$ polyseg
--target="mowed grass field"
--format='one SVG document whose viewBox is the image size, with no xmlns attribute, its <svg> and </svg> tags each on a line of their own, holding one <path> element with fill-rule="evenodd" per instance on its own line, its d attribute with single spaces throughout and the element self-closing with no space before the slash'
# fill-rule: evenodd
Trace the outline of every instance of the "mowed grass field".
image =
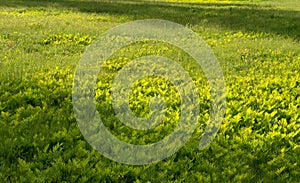
<svg viewBox="0 0 300 183">
<path fill-rule="evenodd" d="M 300 182 L 300 4 L 298 0 L 246 1 L 128 0 L 117 1 L 103 0 L 52 0 L 46 1 L 18 0 L 0 0 L 0 182 L 196 182 Z M 179 95 L 171 84 L 160 78 L 146 78 L 135 84 L 130 98 L 132 111 L 138 116 L 145 117 L 149 114 L 149 101 L 157 90 L 166 100 L 169 106 L 164 123 L 154 129 L 142 132 L 128 128 L 115 118 L 112 108 L 110 95 L 112 77 L 134 58 L 150 54 L 166 56 L 178 61 L 190 75 L 198 89 L 200 102 L 200 116 L 196 130 L 187 144 L 171 157 L 157 163 L 141 166 L 126 165 L 112 161 L 101 155 L 86 142 L 77 125 L 73 110 L 72 99 L 72 85 L 76 67 L 82 55 L 91 43 L 107 30 L 123 23 L 141 19 L 163 19 L 181 24 L 192 30 L 205 40 L 217 57 L 223 71 L 226 83 L 226 113 L 220 129 L 214 141 L 203 151 L 198 150 L 199 141 L 209 118 L 210 102 L 209 85 L 200 68 L 190 63 L 188 55 L 178 49 L 166 44 L 144 42 L 122 49 L 108 60 L 100 72 L 95 93 L 99 115 L 105 119 L 104 123 L 114 135 L 126 142 L 136 144 L 144 144 L 156 142 L 171 133 L 180 115 Z"/>
</svg>

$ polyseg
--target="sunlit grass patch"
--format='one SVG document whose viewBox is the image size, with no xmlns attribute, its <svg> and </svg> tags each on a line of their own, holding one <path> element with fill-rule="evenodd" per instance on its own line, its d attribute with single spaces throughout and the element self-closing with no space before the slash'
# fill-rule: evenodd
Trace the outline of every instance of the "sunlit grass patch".
<svg viewBox="0 0 300 183">
<path fill-rule="evenodd" d="M 55 1 L 16 1 L 2 0 L 0 4 L 0 169 L 0 182 L 165 182 L 297 182 L 300 178 L 299 164 L 300 154 L 300 118 L 299 114 L 300 102 L 300 81 L 299 2 L 295 0 L 281 1 L 189 1 L 185 0 L 155 1 Z M 147 117 L 150 112 L 149 102 L 153 96 L 162 96 L 168 103 L 167 116 L 161 125 L 149 131 L 134 130 L 120 122 L 115 116 L 111 103 L 111 83 L 116 75 L 123 67 L 134 59 L 146 55 L 159 55 L 171 58 L 185 69 L 194 81 L 199 93 L 199 104 L 200 112 L 197 127 L 190 141 L 174 155 L 158 163 L 144 166 L 132 166 L 113 162 L 98 154 L 84 139 L 77 125 L 73 110 L 72 99 L 72 87 L 75 69 L 82 55 L 91 43 L 105 31 L 124 22 L 146 18 L 164 19 L 180 23 L 198 34 L 211 48 L 222 67 L 226 82 L 226 114 L 215 140 L 203 151 L 198 150 L 199 141 L 209 119 L 211 106 L 210 87 L 201 69 L 189 55 L 173 45 L 160 42 L 145 41 L 130 45 L 118 51 L 104 63 L 99 73 L 95 91 L 95 102 L 99 115 L 105 119 L 104 123 L 115 136 L 129 143 L 136 144 L 144 144 L 156 142 L 172 132 L 180 115 L 180 96 L 174 86 L 165 79 L 157 77 L 146 77 L 133 85 L 129 100 L 132 111 L 139 117 Z"/>
</svg>

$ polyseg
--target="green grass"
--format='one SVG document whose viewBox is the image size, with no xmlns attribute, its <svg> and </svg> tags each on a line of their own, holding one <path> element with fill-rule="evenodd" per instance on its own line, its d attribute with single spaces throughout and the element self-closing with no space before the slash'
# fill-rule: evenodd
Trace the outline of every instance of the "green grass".
<svg viewBox="0 0 300 183">
<path fill-rule="evenodd" d="M 146 0 L 107 1 L 60 0 L 42 1 L 20 0 L 1 0 L 0 6 L 0 182 L 232 182 L 300 182 L 300 115 L 300 9 L 298 0 L 254 1 L 183 1 Z M 165 19 L 179 23 L 193 30 L 206 41 L 218 59 L 224 72 L 227 88 L 227 107 L 225 117 L 217 136 L 210 146 L 202 151 L 196 149 L 209 117 L 210 102 L 209 87 L 206 80 L 196 66 L 187 62 L 188 56 L 177 49 L 165 44 L 140 43 L 120 51 L 107 61 L 98 79 L 96 93 L 98 112 L 106 119 L 105 123 L 112 133 L 126 142 L 143 144 L 160 140 L 167 134 L 171 133 L 179 114 L 176 90 L 166 81 L 158 78 L 146 78 L 135 86 L 130 97 L 132 110 L 139 116 L 147 116 L 149 99 L 158 92 L 165 97 L 169 106 L 166 120 L 160 127 L 144 132 L 133 130 L 121 124 L 113 114 L 109 95 L 111 90 L 111 78 L 131 59 L 148 53 L 167 56 L 177 60 L 190 74 L 199 90 L 201 112 L 197 128 L 189 142 L 174 155 L 158 163 L 142 166 L 130 166 L 111 161 L 98 153 L 85 141 L 77 125 L 72 106 L 72 84 L 76 66 L 88 45 L 106 30 L 129 21 L 148 18 Z"/>
</svg>

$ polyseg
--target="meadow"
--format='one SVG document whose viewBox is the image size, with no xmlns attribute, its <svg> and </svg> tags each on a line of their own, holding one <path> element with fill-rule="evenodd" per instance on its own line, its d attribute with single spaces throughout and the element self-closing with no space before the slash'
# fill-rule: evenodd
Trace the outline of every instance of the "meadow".
<svg viewBox="0 0 300 183">
<path fill-rule="evenodd" d="M 0 5 L 0 177 L 0 182 L 186 182 L 300 182 L 300 12 L 300 4 L 298 0 L 276 0 L 272 1 L 256 0 L 209 1 L 195 0 L 86 0 L 1 0 Z M 154 77 L 148 77 L 135 84 L 130 96 L 130 107 L 137 116 L 144 117 L 149 114 L 149 100 L 158 93 L 164 97 L 168 106 L 164 123 L 152 130 L 142 131 L 134 130 L 122 124 L 114 115 L 110 99 L 112 77 L 132 59 L 149 54 L 166 56 L 178 61 L 189 74 L 198 88 L 200 116 L 196 129 L 188 143 L 176 153 L 163 161 L 147 165 L 137 166 L 118 163 L 104 157 L 88 144 L 77 125 L 72 102 L 72 86 L 76 67 L 82 55 L 91 43 L 107 30 L 123 23 L 142 19 L 163 19 L 178 23 L 192 30 L 205 40 L 217 58 L 223 71 L 226 83 L 226 113 L 220 129 L 214 141 L 202 151 L 197 148 L 200 139 L 209 118 L 210 104 L 209 85 L 200 68 L 188 62 L 189 56 L 180 49 L 162 43 L 142 42 L 124 48 L 107 60 L 98 77 L 95 93 L 99 115 L 106 119 L 104 123 L 114 135 L 126 142 L 134 144 L 144 144 L 156 142 L 172 132 L 180 115 L 180 101 L 176 89 L 168 81 Z"/>
</svg>

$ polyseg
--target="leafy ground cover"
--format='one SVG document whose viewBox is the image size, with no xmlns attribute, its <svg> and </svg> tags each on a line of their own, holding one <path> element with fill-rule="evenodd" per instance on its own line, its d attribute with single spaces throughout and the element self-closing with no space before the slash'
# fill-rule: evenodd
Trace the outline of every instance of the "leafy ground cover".
<svg viewBox="0 0 300 183">
<path fill-rule="evenodd" d="M 298 0 L 254 1 L 145 1 L 140 0 L 112 1 L 55 0 L 47 1 L 16 0 L 12 1 L 5 0 L 0 2 L 0 137 L 0 182 L 298 182 L 300 178 L 300 118 L 299 114 L 300 98 L 300 9 Z M 199 90 L 201 112 L 197 128 L 189 142 L 174 155 L 158 163 L 142 166 L 134 166 L 117 163 L 102 156 L 87 143 L 81 134 L 73 113 L 72 98 L 72 85 L 75 69 L 82 54 L 90 43 L 105 31 L 124 22 L 146 18 L 165 19 L 179 23 L 193 30 L 206 41 L 217 57 L 224 72 L 227 88 L 227 105 L 226 114 L 218 135 L 208 148 L 198 151 L 197 146 L 209 117 L 210 102 L 209 87 L 205 78 L 197 68 L 186 61 L 188 56 L 175 48 L 163 44 L 141 43 L 124 49 L 107 61 L 100 75 L 95 89 L 98 111 L 106 119 L 105 123 L 112 133 L 123 140 L 132 143 L 141 144 L 155 142 L 171 132 L 179 115 L 178 108 L 180 104 L 176 90 L 171 84 L 160 78 L 146 78 L 136 84 L 131 95 L 131 107 L 138 116 L 145 117 L 149 112 L 148 104 L 151 96 L 163 95 L 169 105 L 166 122 L 151 131 L 141 132 L 128 128 L 115 118 L 112 112 L 110 94 L 111 88 L 110 81 L 114 74 L 133 58 L 143 55 L 152 54 L 168 56 L 181 63 L 191 76 Z"/>
</svg>

